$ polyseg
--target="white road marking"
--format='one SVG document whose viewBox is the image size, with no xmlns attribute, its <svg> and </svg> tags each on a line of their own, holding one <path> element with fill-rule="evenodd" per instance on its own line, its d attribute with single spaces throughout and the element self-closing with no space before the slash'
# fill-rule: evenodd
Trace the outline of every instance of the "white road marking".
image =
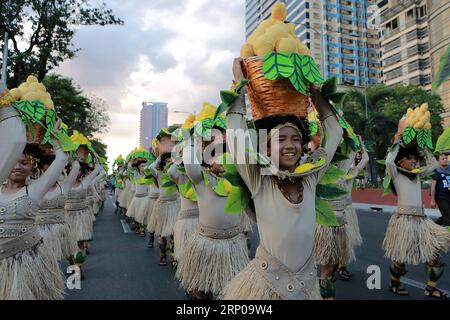
<svg viewBox="0 0 450 320">
<path fill-rule="evenodd" d="M 407 285 L 418 288 L 419 289 L 425 290 L 426 285 L 425 284 L 425 283 L 414 280 L 408 278 L 402 277 L 401 280 L 401 282 Z M 448 294 L 448 290 L 442 288 L 438 288 L 442 291 Z"/>
<path fill-rule="evenodd" d="M 123 226 L 124 233 L 131 233 L 131 230 L 128 224 L 125 220 L 121 220 L 122 228 Z"/>
</svg>

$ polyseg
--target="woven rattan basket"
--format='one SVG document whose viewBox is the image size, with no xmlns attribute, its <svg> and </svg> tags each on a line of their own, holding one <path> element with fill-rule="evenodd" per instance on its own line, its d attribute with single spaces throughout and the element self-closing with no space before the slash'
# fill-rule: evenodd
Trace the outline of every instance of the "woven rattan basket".
<svg viewBox="0 0 450 320">
<path fill-rule="evenodd" d="M 253 116 L 255 120 L 277 115 L 295 115 L 301 117 L 306 117 L 308 108 L 309 98 L 297 91 L 291 83 L 289 79 L 280 79 L 272 81 L 265 78 L 263 70 L 263 61 L 264 57 L 260 56 L 244 59 L 244 69 L 245 75 L 250 81 L 247 90 Z"/>
</svg>

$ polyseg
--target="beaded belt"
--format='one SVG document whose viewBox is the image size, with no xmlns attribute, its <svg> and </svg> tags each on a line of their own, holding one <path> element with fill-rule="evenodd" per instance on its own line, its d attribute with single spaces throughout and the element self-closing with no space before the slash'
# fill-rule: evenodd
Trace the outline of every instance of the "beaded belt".
<svg viewBox="0 0 450 320">
<path fill-rule="evenodd" d="M 0 238 L 0 260 L 5 259 L 23 251 L 30 249 L 35 246 L 40 242 L 42 238 L 39 233 L 35 226 L 24 225 L 20 231 L 20 235 L 16 234 L 10 239 L 4 239 Z M 0 230 L 6 230 L 5 226 L 1 226 Z M 25 228 L 26 232 L 22 232 Z M 10 229 L 11 225 L 7 227 Z M 14 228 L 19 226 L 16 225 Z"/>
<path fill-rule="evenodd" d="M 178 200 L 178 196 L 176 193 L 175 195 L 167 196 L 163 195 L 165 196 L 160 196 L 158 199 L 158 200 L 163 201 L 174 201 Z"/>
<path fill-rule="evenodd" d="M 305 265 L 301 269 L 301 270 L 295 273 L 291 271 L 281 262 L 270 254 L 260 245 L 257 249 L 255 258 L 251 263 L 255 265 L 257 271 L 265 280 L 272 290 L 273 290 L 284 300 L 310 300 L 310 294 L 317 282 L 317 272 L 314 261 L 311 255 Z"/>
<path fill-rule="evenodd" d="M 328 201 L 329 205 L 333 208 L 333 211 L 344 211 L 348 205 L 348 199 L 341 199 L 339 200 L 332 200 Z"/>
<path fill-rule="evenodd" d="M 35 223 L 39 225 L 52 224 L 58 224 L 65 223 L 64 214 L 64 209 L 47 209 L 43 210 L 39 210 L 39 211 L 36 217 L 36 221 Z"/>
<path fill-rule="evenodd" d="M 423 207 L 404 206 L 399 205 L 396 212 L 401 215 L 415 216 L 418 217 L 425 217 L 425 213 Z"/>
<path fill-rule="evenodd" d="M 148 197 L 148 193 L 144 193 L 142 194 L 135 194 L 134 197 L 139 198 L 144 198 Z"/>
<path fill-rule="evenodd" d="M 180 220 L 194 218 L 198 218 L 199 214 L 199 209 L 197 208 L 193 208 L 195 209 L 181 210 L 179 214 L 179 218 Z"/>
<path fill-rule="evenodd" d="M 226 229 L 221 228 L 207 227 L 199 224 L 198 228 L 200 236 L 201 235 L 209 238 L 216 239 L 229 239 L 234 237 L 243 232 L 243 229 L 241 225 Z"/>
<path fill-rule="evenodd" d="M 65 208 L 65 210 L 72 211 L 78 211 L 87 209 L 86 201 L 83 199 L 79 200 L 72 200 L 66 201 Z"/>
<path fill-rule="evenodd" d="M 159 193 L 152 193 L 148 195 L 149 198 L 154 199 L 158 199 L 159 197 Z"/>
</svg>

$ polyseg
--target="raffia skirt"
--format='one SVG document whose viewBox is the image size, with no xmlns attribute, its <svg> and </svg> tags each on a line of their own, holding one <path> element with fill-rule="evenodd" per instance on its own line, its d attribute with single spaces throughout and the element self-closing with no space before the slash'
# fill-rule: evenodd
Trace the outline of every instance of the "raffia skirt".
<svg viewBox="0 0 450 320">
<path fill-rule="evenodd" d="M 174 259 L 181 262 L 184 252 L 185 248 L 190 237 L 194 234 L 198 227 L 198 216 L 199 212 L 198 208 L 195 209 L 180 211 L 179 218 L 176 222 L 174 229 L 174 244 L 175 248 L 174 255 Z"/>
<path fill-rule="evenodd" d="M 77 241 L 76 236 L 70 227 L 68 223 L 63 223 L 48 224 L 38 225 L 39 232 L 43 239 L 44 245 L 50 248 L 50 252 L 52 253 L 56 260 L 61 260 L 67 258 L 71 255 L 77 251 Z"/>
<path fill-rule="evenodd" d="M 72 229 L 76 239 L 76 241 L 87 241 L 92 240 L 93 236 L 93 220 L 92 213 L 88 208 L 81 210 L 76 210 L 72 211 L 67 209 L 68 214 L 68 218 L 67 220 L 70 227 Z"/>
<path fill-rule="evenodd" d="M 143 219 L 143 218 L 147 212 L 148 199 L 147 195 L 143 195 L 145 196 L 139 197 L 135 196 L 132 200 L 126 215 L 131 218 L 134 218 L 138 223 L 142 223 Z"/>
<path fill-rule="evenodd" d="M 42 241 L 30 249 L 25 250 L 12 256 L 0 260 L 0 300 L 59 300 L 63 298 L 65 284 L 62 273 L 57 262 L 51 252 L 51 247 L 44 245 Z"/>
<path fill-rule="evenodd" d="M 348 237 L 346 224 L 338 227 L 327 227 L 320 225 L 317 226 L 313 245 L 313 252 L 316 263 L 321 266 L 332 265 L 337 265 L 346 266 L 355 259 L 354 248 Z"/>
<path fill-rule="evenodd" d="M 131 193 L 133 192 L 130 189 L 126 188 L 122 190 L 118 197 L 119 206 L 126 209 L 128 208 L 128 204 L 130 200 L 130 198 L 132 199 Z"/>
<path fill-rule="evenodd" d="M 383 245 L 385 252 L 385 256 L 393 261 L 407 264 L 416 265 L 429 262 L 437 258 L 439 254 L 448 251 L 450 244 L 450 233 L 447 228 L 438 225 L 428 217 L 424 216 L 418 216 L 402 214 L 396 212 L 391 218 L 388 225 Z"/>
<path fill-rule="evenodd" d="M 143 223 L 147 228 L 148 231 L 148 226 L 151 219 L 152 214 L 154 206 L 158 198 L 156 197 L 148 197 L 148 201 L 146 214 L 144 218 Z"/>
<path fill-rule="evenodd" d="M 219 296 L 228 283 L 244 269 L 249 262 L 248 253 L 245 236 L 240 233 L 231 238 L 225 239 L 215 239 L 201 235 L 197 230 L 189 239 L 184 250 L 183 256 L 178 266 L 176 274 L 176 278 L 180 280 L 182 286 L 187 292 L 195 290 L 210 293 L 214 295 Z"/>
<path fill-rule="evenodd" d="M 347 222 L 346 226 L 347 230 L 348 237 L 350 242 L 353 247 L 357 247 L 362 245 L 363 241 L 360 231 L 359 223 L 357 214 L 355 208 L 351 205 L 349 205 L 345 210 L 345 215 Z"/>
<path fill-rule="evenodd" d="M 168 237 L 174 234 L 174 229 L 180 209 L 180 199 L 178 198 L 175 200 L 167 200 L 169 201 L 159 199 L 154 203 L 152 215 L 149 225 L 149 231 L 150 233 L 153 229 L 155 234 L 163 237 Z"/>
</svg>

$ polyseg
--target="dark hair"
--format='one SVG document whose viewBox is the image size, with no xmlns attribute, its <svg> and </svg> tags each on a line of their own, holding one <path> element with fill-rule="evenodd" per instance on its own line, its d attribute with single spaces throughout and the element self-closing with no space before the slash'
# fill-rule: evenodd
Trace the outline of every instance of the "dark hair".
<svg viewBox="0 0 450 320">
<path fill-rule="evenodd" d="M 166 166 L 167 162 L 170 158 L 171 156 L 171 152 L 166 152 L 162 154 L 161 155 L 161 167 L 164 168 Z"/>
<path fill-rule="evenodd" d="M 41 170 L 46 165 L 51 165 L 55 159 L 55 155 L 45 155 L 40 158 L 40 163 L 39 163 Z"/>
<path fill-rule="evenodd" d="M 91 171 L 91 167 L 90 169 L 89 164 L 85 163 L 80 163 L 80 171 L 81 175 L 85 175 L 89 173 Z"/>
<path fill-rule="evenodd" d="M 423 156 L 419 151 L 417 148 L 406 148 L 400 147 L 398 154 L 395 160 L 395 164 L 399 166 L 399 161 L 405 158 L 412 157 L 416 157 L 418 160 L 419 161 L 423 160 Z"/>
<path fill-rule="evenodd" d="M 132 163 L 132 167 L 137 168 L 143 163 L 145 163 L 148 161 L 144 159 L 139 159 L 137 160 L 136 161 Z"/>
</svg>

